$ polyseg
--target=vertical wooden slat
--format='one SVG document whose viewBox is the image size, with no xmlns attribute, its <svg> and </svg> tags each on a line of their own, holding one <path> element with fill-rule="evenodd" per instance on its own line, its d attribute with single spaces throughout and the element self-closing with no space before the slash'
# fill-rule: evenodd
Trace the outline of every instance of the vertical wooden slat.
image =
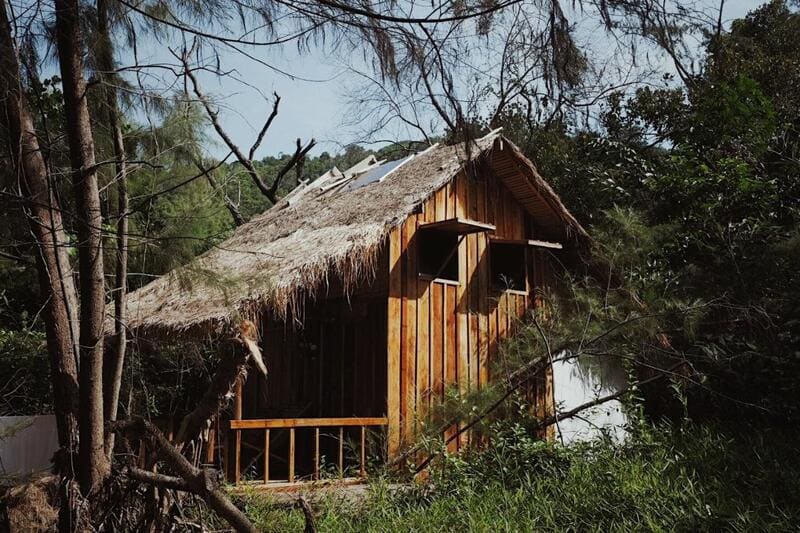
<svg viewBox="0 0 800 533">
<path fill-rule="evenodd" d="M 456 207 L 456 216 L 461 217 L 467 216 L 468 211 L 467 200 L 466 175 L 462 172 L 455 177 L 453 181 L 455 187 Z"/>
<path fill-rule="evenodd" d="M 416 358 L 417 368 L 416 373 L 417 377 L 416 398 L 416 414 L 417 423 L 422 422 L 429 413 L 430 387 L 429 359 L 430 355 L 430 293 L 434 284 L 426 280 L 418 278 L 418 290 L 420 294 L 417 309 L 417 351 Z M 415 430 L 419 429 L 415 424 Z"/>
<path fill-rule="evenodd" d="M 215 427 L 209 428 L 208 437 L 206 445 L 206 456 L 205 461 L 208 465 L 214 463 L 215 459 L 216 436 L 217 432 Z M 217 418 L 215 418 L 213 422 L 216 422 Z"/>
<path fill-rule="evenodd" d="M 498 304 L 497 299 L 498 295 L 490 292 L 490 296 L 487 300 L 489 306 L 488 315 L 488 345 L 487 364 L 488 380 L 492 380 L 494 377 L 491 371 L 492 366 L 496 364 L 498 356 L 498 349 L 499 341 L 497 327 Z"/>
<path fill-rule="evenodd" d="M 240 375 L 236 382 L 234 393 L 234 401 L 233 418 L 237 420 L 241 420 L 243 415 L 243 377 Z M 241 437 L 241 433 L 238 429 L 234 435 L 234 462 L 233 483 L 239 483 L 241 474 L 240 469 Z M 228 456 L 226 454 L 226 461 L 228 460 Z"/>
<path fill-rule="evenodd" d="M 430 389 L 430 375 L 429 371 L 430 353 L 430 295 L 433 285 L 429 280 L 421 279 L 417 275 L 417 292 L 418 296 L 417 313 L 417 340 L 416 363 L 416 393 L 415 434 L 419 429 L 418 424 L 429 414 Z M 434 222 L 435 214 L 436 197 L 434 193 L 424 204 L 423 214 L 418 220 L 418 230 L 421 222 Z"/>
<path fill-rule="evenodd" d="M 235 430 L 235 456 L 234 465 L 235 469 L 234 474 L 234 483 L 238 484 L 240 480 L 241 470 L 240 471 L 241 448 L 241 430 Z"/>
<path fill-rule="evenodd" d="M 366 477 L 366 428 L 362 424 L 360 436 L 361 437 L 360 450 L 360 476 L 362 479 Z"/>
<path fill-rule="evenodd" d="M 478 323 L 478 353 L 476 358 L 478 367 L 477 380 L 479 386 L 486 386 L 488 379 L 488 357 L 489 341 L 488 324 L 490 268 L 488 254 L 488 237 L 486 233 L 476 234 L 477 246 L 477 279 L 478 293 L 477 297 Z M 478 215 L 480 220 L 485 221 L 489 220 L 487 181 L 486 176 L 478 182 Z"/>
<path fill-rule="evenodd" d="M 243 387 L 244 389 L 243 377 L 240 375 L 236 382 L 235 388 L 234 413 L 234 419 L 241 420 L 243 415 Z"/>
<path fill-rule="evenodd" d="M 459 257 L 459 285 L 457 286 L 456 303 L 456 345 L 457 357 L 456 374 L 460 393 L 464 394 L 469 388 L 469 325 L 468 278 L 467 270 L 468 252 L 468 244 L 467 239 L 464 235 L 460 240 L 458 253 Z M 462 171 L 455 180 L 456 187 L 457 211 L 458 216 L 465 216 L 467 209 L 466 177 Z M 466 435 L 462 434 L 457 440 L 458 449 L 466 442 Z"/>
<path fill-rule="evenodd" d="M 265 484 L 269 482 L 270 442 L 270 429 L 266 429 L 264 436 L 264 474 L 263 476 Z"/>
<path fill-rule="evenodd" d="M 315 431 L 315 451 L 314 474 L 314 480 L 320 480 L 320 428 L 316 426 Z"/>
<path fill-rule="evenodd" d="M 452 218 L 456 216 L 456 201 L 455 180 L 451 180 L 446 187 L 447 199 L 446 218 Z"/>
<path fill-rule="evenodd" d="M 444 284 L 434 283 L 431 288 L 431 351 L 432 399 L 432 403 L 442 401 L 443 388 L 444 346 L 443 340 L 445 335 L 444 312 L 444 292 L 446 287 Z"/>
<path fill-rule="evenodd" d="M 339 427 L 338 453 L 338 462 L 340 479 L 344 477 L 344 465 L 343 460 L 344 462 L 343 451 L 343 438 L 344 434 L 343 427 Z"/>
<path fill-rule="evenodd" d="M 446 320 L 445 337 L 445 388 L 457 385 L 457 373 L 456 375 L 458 353 L 456 347 L 457 346 L 456 315 L 457 287 L 447 286 L 445 290 L 444 315 Z M 448 439 L 456 431 L 455 426 L 446 429 L 445 436 Z M 448 451 L 453 452 L 457 451 L 457 442 L 453 441 L 448 446 Z"/>
<path fill-rule="evenodd" d="M 441 187 L 435 194 L 435 210 L 434 221 L 438 221 L 445 220 L 447 216 L 447 194 L 446 187 Z"/>
<path fill-rule="evenodd" d="M 289 450 L 288 465 L 288 480 L 291 484 L 295 479 L 295 428 L 290 428 Z"/>
<path fill-rule="evenodd" d="M 505 330 L 507 335 L 513 335 L 513 329 L 515 325 L 514 318 L 515 306 L 513 302 L 513 295 L 507 293 L 505 300 L 505 307 L 506 325 Z"/>
<path fill-rule="evenodd" d="M 502 292 L 498 295 L 497 308 L 497 332 L 498 342 L 505 338 L 507 330 L 507 301 L 508 295 L 506 292 Z"/>
<path fill-rule="evenodd" d="M 468 339 L 469 345 L 468 361 L 469 373 L 469 383 L 470 389 L 476 388 L 478 384 L 479 356 L 478 302 L 480 293 L 479 282 L 476 266 L 477 260 L 477 245 L 478 235 L 473 234 L 467 236 L 468 246 L 467 279 L 469 280 L 468 285 L 468 296 L 469 306 L 468 319 L 469 335 Z"/>
<path fill-rule="evenodd" d="M 401 357 L 401 384 L 400 389 L 401 415 L 400 420 L 401 426 L 400 443 L 410 443 L 413 437 L 416 379 L 416 352 L 417 336 L 416 332 L 417 310 L 417 270 L 416 243 L 414 239 L 416 228 L 416 214 L 412 214 L 402 225 L 402 244 L 401 253 L 404 258 L 405 271 L 403 278 L 402 320 L 401 327 L 402 338 Z"/>
</svg>

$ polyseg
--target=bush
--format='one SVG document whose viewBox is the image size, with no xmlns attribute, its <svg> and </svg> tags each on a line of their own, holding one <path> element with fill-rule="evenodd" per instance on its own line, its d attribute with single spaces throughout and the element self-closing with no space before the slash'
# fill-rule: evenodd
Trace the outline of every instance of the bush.
<svg viewBox="0 0 800 533">
<path fill-rule="evenodd" d="M 322 503 L 317 525 L 321 531 L 793 531 L 800 517 L 800 467 L 795 450 L 797 431 L 746 427 L 734 432 L 694 425 L 653 427 L 639 432 L 622 446 L 599 441 L 566 447 L 534 440 L 514 425 L 499 429 L 493 448 L 465 457 L 451 456 L 438 464 L 427 483 L 405 490 L 390 490 L 387 478 L 373 481 L 368 499 L 360 504 L 347 504 L 332 496 Z M 249 515 L 266 531 L 301 530 L 303 522 L 300 512 L 275 513 L 263 496 L 250 495 L 244 501 Z"/>
</svg>

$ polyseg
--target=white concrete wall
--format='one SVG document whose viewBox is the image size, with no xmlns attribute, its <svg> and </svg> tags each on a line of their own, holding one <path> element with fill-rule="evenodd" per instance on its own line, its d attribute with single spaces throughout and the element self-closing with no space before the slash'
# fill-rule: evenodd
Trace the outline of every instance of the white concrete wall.
<svg viewBox="0 0 800 533">
<path fill-rule="evenodd" d="M 559 411 L 567 411 L 582 404 L 612 393 L 624 384 L 619 383 L 620 373 L 619 369 L 599 369 L 610 374 L 611 379 L 602 380 L 596 372 L 589 372 L 581 368 L 579 362 L 571 360 L 554 363 L 553 369 L 555 401 Z M 565 444 L 572 442 L 597 438 L 604 432 L 617 441 L 625 438 L 626 417 L 619 401 L 613 400 L 589 409 L 580 414 L 580 418 L 576 417 L 559 422 L 556 436 L 558 440 L 560 429 L 561 438 Z"/>
</svg>

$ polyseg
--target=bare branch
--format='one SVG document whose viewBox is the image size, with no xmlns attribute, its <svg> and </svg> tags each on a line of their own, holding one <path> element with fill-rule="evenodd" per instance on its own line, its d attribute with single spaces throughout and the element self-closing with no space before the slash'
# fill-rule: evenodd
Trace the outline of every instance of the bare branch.
<svg viewBox="0 0 800 533">
<path fill-rule="evenodd" d="M 312 138 L 305 147 L 302 146 L 301 139 L 296 139 L 296 148 L 295 152 L 291 158 L 281 169 L 276 176 L 269 190 L 268 196 L 273 202 L 277 202 L 277 190 L 284 176 L 294 167 L 300 163 L 308 152 L 315 146 L 316 141 Z"/>
<path fill-rule="evenodd" d="M 255 152 L 262 142 L 264 137 L 278 113 L 278 109 L 281 99 L 277 92 L 273 92 L 275 98 L 272 110 L 258 135 L 256 140 L 250 149 L 248 157 L 252 162 Z"/>
</svg>

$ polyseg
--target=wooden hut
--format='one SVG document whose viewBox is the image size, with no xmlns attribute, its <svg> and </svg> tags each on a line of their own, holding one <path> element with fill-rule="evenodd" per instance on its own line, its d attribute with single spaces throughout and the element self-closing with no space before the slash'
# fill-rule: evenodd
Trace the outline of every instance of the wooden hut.
<svg viewBox="0 0 800 533">
<path fill-rule="evenodd" d="M 162 277 L 131 294 L 128 300 L 129 327 L 138 336 L 159 335 L 198 337 L 224 333 L 244 317 L 257 324 L 268 377 L 253 372 L 238 391 L 232 420 L 219 423 L 232 453 L 221 455 L 231 479 L 258 478 L 264 481 L 319 478 L 327 463 L 344 475 L 350 465 L 362 476 L 368 447 L 391 459 L 413 440 L 425 416 L 448 387 L 478 388 L 490 381 L 499 340 L 511 334 L 519 317 L 535 304 L 536 290 L 549 284 L 554 259 L 582 245 L 587 234 L 519 149 L 496 132 L 474 142 L 467 154 L 463 145 L 435 146 L 413 156 L 388 163 L 368 159 L 345 173 L 334 169 L 313 182 L 301 185 L 281 202 L 236 230 L 233 236 L 178 271 Z M 544 404 L 552 397 L 545 386 L 539 400 Z M 384 436 L 373 444 L 367 441 L 376 433 Z M 222 437 L 210 440 L 218 451 Z"/>
</svg>

